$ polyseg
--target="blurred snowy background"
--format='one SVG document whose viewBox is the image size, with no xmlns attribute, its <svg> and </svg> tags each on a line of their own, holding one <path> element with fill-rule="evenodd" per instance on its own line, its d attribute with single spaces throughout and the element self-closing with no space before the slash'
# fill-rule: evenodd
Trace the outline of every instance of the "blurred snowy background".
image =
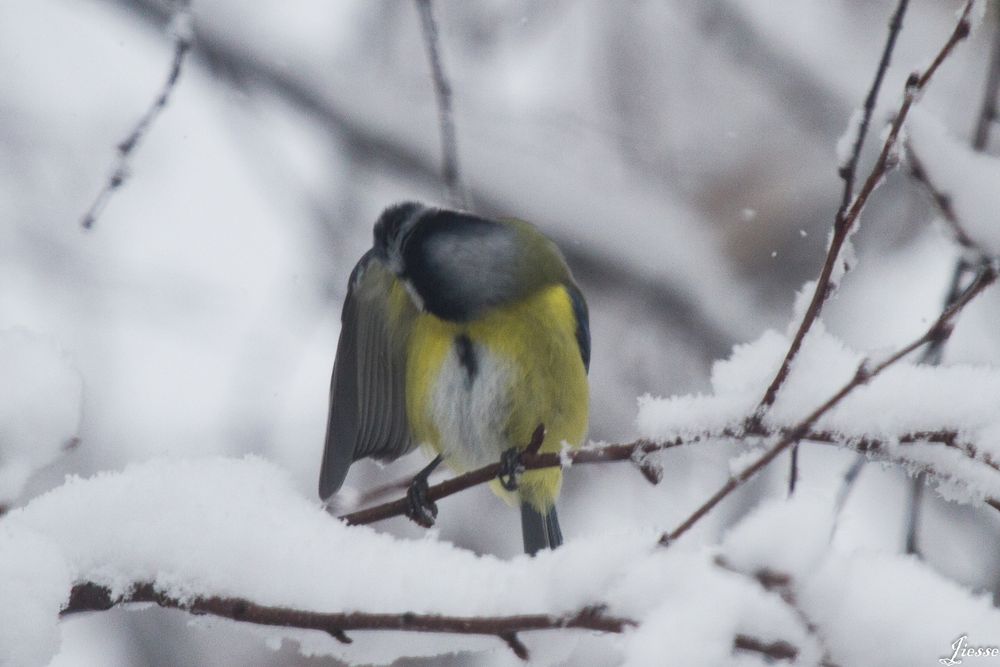
<svg viewBox="0 0 1000 667">
<path fill-rule="evenodd" d="M 150 458 L 256 453 L 290 472 L 303 495 L 313 499 L 325 424 L 328 383 L 348 273 L 370 243 L 371 225 L 384 205 L 409 198 L 442 203 L 437 118 L 415 4 L 400 0 L 193 1 L 194 45 L 171 101 L 133 157 L 129 177 L 89 232 L 79 222 L 114 165 L 116 147 L 159 91 L 172 59 L 169 4 L 153 0 L 4 0 L 0 13 L 0 330 L 23 328 L 57 345 L 84 381 L 78 445 L 36 474 L 4 505 L 21 506 L 73 473 L 86 476 Z M 593 339 L 591 438 L 622 443 L 636 436 L 637 397 L 706 391 L 712 362 L 769 328 L 786 330 L 796 290 L 817 274 L 840 195 L 835 146 L 870 85 L 894 2 L 862 0 L 436 1 L 444 63 L 452 80 L 461 169 L 476 211 L 529 218 L 558 240 L 590 302 Z M 912 339 L 939 312 L 958 250 L 936 224 L 928 196 L 902 172 L 895 172 L 872 200 L 855 241 L 860 261 L 823 317 L 828 329 L 856 349 L 884 349 Z M 226 624 L 192 629 L 183 613 L 112 611 L 62 622 L 63 646 L 53 665 L 328 665 L 335 660 L 300 656 L 288 643 L 276 652 Z M 672 527 L 724 480 L 731 452 L 695 449 L 665 455 L 666 480 L 653 488 L 628 465 L 583 467 L 569 471 L 560 508 L 568 540 L 629 525 Z M 921 549 L 931 566 L 974 591 L 1000 592 L 1000 520 L 985 510 L 953 506 L 925 493 Z M 901 552 L 908 479 L 898 470 L 868 466 L 843 513 L 839 538 L 844 546 Z M 948 60 L 919 105 L 962 141 L 970 135 L 981 102 L 996 2 L 982 28 Z M 510 556 L 521 550 L 517 518 L 483 487 L 443 501 L 435 536 L 478 552 Z M 926 64 L 952 29 L 957 2 L 913 1 L 875 117 L 876 138 L 911 69 Z M 1000 358 L 1000 297 L 994 290 L 966 310 L 944 360 L 995 364 Z M 788 466 L 780 463 L 699 525 L 700 540 L 713 541 L 766 495 L 781 492 Z M 802 452 L 803 484 L 834 490 L 853 455 L 808 445 Z M 359 463 L 346 483 L 356 491 L 400 478 L 424 463 L 420 453 L 386 468 Z M 396 519 L 378 529 L 409 537 L 423 531 Z M 468 664 L 461 655 L 451 660 L 400 660 L 397 665 Z"/>
</svg>

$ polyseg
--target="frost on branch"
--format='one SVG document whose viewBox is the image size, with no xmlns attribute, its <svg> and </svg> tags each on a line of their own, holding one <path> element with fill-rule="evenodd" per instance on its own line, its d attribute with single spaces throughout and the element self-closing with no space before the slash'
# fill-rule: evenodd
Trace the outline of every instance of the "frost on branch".
<svg viewBox="0 0 1000 667">
<path fill-rule="evenodd" d="M 64 448 L 72 443 L 79 427 L 82 393 L 82 379 L 59 348 L 51 341 L 22 329 L 0 331 L 0 507 L 11 503 L 19 497 L 31 475 L 40 468 L 52 462 Z"/>
<path fill-rule="evenodd" d="M 1000 395 L 1000 370 L 992 367 L 964 365 L 934 367 L 902 361 L 854 391 L 815 424 L 813 434 L 823 436 L 822 442 L 839 442 L 868 453 L 871 457 L 900 464 L 912 471 L 929 470 L 939 482 L 939 489 L 948 499 L 973 502 L 1000 497 L 1000 413 L 996 408 L 996 397 Z M 638 422 L 643 436 L 660 440 L 720 437 L 727 439 L 741 434 L 743 419 L 754 410 L 761 385 L 769 380 L 788 346 L 788 337 L 770 330 L 754 343 L 737 346 L 729 359 L 715 363 L 711 377 L 712 393 L 707 395 L 648 398 L 642 400 Z M 817 322 L 807 336 L 784 388 L 762 422 L 766 433 L 776 433 L 791 427 L 853 377 L 865 355 L 846 346 Z"/>
<path fill-rule="evenodd" d="M 882 637 L 893 636 L 895 648 L 915 657 L 944 653 L 956 628 L 985 635 L 1000 622 L 1000 612 L 917 561 L 894 556 L 839 551 L 830 541 L 830 502 L 801 492 L 790 501 L 771 501 L 735 526 L 717 549 L 684 542 L 656 548 L 657 529 L 637 530 L 572 540 L 556 551 L 506 560 L 479 556 L 435 540 L 400 540 L 363 526 L 347 527 L 297 492 L 284 472 L 259 458 L 156 460 L 86 479 L 75 478 L 4 517 L 0 529 L 0 665 L 43 666 L 58 649 L 57 618 L 69 603 L 71 585 L 84 582 L 106 589 L 113 599 L 141 587 L 185 604 L 215 596 L 294 611 L 439 616 L 485 619 L 532 614 L 566 619 L 587 609 L 636 624 L 622 633 L 599 635 L 569 628 L 520 633 L 516 639 L 530 653 L 532 664 L 575 664 L 599 651 L 610 664 L 661 665 L 665 654 L 686 665 L 853 664 Z M 510 656 L 507 644 L 488 635 L 347 631 L 347 637 L 294 627 L 241 625 L 274 647 L 290 640 L 304 655 L 332 655 L 351 664 L 388 664 L 402 656 L 431 656 L 457 652 Z M 893 612 L 863 616 L 856 610 L 885 608 L 891 603 Z"/>
<path fill-rule="evenodd" d="M 20 637 L 0 633 L 0 655 L 41 656 L 16 663 L 21 667 L 42 664 L 55 651 L 53 626 L 67 600 L 70 583 L 89 582 L 108 589 L 112 597 L 127 594 L 134 585 L 148 583 L 161 593 L 182 601 L 206 596 L 239 597 L 254 603 L 307 611 L 446 615 L 478 618 L 527 614 L 569 615 L 591 607 L 602 608 L 600 613 L 634 620 L 640 629 L 602 638 L 607 651 L 627 657 L 629 664 L 654 664 L 654 657 L 691 649 L 691 664 L 719 664 L 734 654 L 734 638 L 748 638 L 765 647 L 775 642 L 805 657 L 817 652 L 803 625 L 781 600 L 762 591 L 753 579 L 721 570 L 702 549 L 657 549 L 655 529 L 576 540 L 555 551 L 508 561 L 478 556 L 436 540 L 399 540 L 363 526 L 348 527 L 296 492 L 284 472 L 259 458 L 195 460 L 157 460 L 87 479 L 73 478 L 0 521 L 0 595 L 3 609 L 39 621 L 38 631 Z M 348 633 L 353 642 L 347 645 L 322 632 L 270 627 L 254 629 L 273 645 L 292 639 L 304 654 L 332 655 L 355 664 L 388 664 L 402 656 L 438 655 L 456 651 L 509 653 L 509 648 L 493 637 L 446 634 L 432 636 L 387 631 Z M 580 641 L 595 639 L 577 630 L 525 633 L 520 638 L 531 653 L 533 665 L 564 662 Z M 690 614 L 692 604 L 706 613 Z M 728 610 L 725 614 L 709 613 L 711 608 Z"/>
</svg>

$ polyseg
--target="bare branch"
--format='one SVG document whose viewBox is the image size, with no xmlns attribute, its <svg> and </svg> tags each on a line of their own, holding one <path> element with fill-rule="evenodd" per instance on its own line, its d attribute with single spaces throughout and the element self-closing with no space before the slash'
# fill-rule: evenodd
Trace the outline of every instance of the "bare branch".
<svg viewBox="0 0 1000 667">
<path fill-rule="evenodd" d="M 421 21 L 422 31 L 432 72 L 436 99 L 441 137 L 442 159 L 442 174 L 449 204 L 457 208 L 468 209 L 468 203 L 464 188 L 462 187 L 458 160 L 457 142 L 452 104 L 452 88 L 445 73 L 440 52 L 439 32 L 433 13 L 432 0 L 415 0 Z"/>
<path fill-rule="evenodd" d="M 190 51 L 193 37 L 190 24 L 191 20 L 189 0 L 178 0 L 174 10 L 171 26 L 171 30 L 174 44 L 172 61 L 168 75 L 155 99 L 130 132 L 117 146 L 117 159 L 110 176 L 81 220 L 81 226 L 86 230 L 91 229 L 107 205 L 113 193 L 121 187 L 129 176 L 129 162 L 134 152 L 146 135 L 153 123 L 164 110 L 178 82 L 186 55 Z"/>
<path fill-rule="evenodd" d="M 138 583 L 131 588 L 129 593 L 115 597 L 107 587 L 91 582 L 82 582 L 73 586 L 68 602 L 60 613 L 61 617 L 91 611 L 104 611 L 114 607 L 138 603 L 154 603 L 161 607 L 185 611 L 194 615 L 210 615 L 259 625 L 322 631 L 343 643 L 353 643 L 347 632 L 382 630 L 491 636 L 499 638 L 523 661 L 529 658 L 528 650 L 518 637 L 519 632 L 572 629 L 618 634 L 638 624 L 632 619 L 606 615 L 604 606 L 590 606 L 568 615 L 530 614 L 491 617 L 447 616 L 430 614 L 398 613 L 338 612 L 327 613 L 261 605 L 246 599 L 214 596 L 197 596 L 183 600 L 160 591 L 151 583 Z M 783 640 L 769 642 L 743 634 L 734 637 L 733 650 L 756 652 L 775 660 L 794 660 L 800 651 L 793 645 Z"/>
<path fill-rule="evenodd" d="M 994 33 L 990 61 L 981 109 L 977 121 L 972 143 L 974 150 L 981 151 L 985 149 L 988 143 L 991 128 L 998 118 L 998 96 L 1000 96 L 1000 12 L 993 12 L 997 23 Z"/>
<path fill-rule="evenodd" d="M 890 19 L 888 35 L 876 73 L 874 80 L 864 102 L 861 121 L 858 126 L 851 153 L 847 161 L 840 167 L 839 174 L 845 183 L 840 207 L 836 215 L 836 219 L 842 219 L 853 198 L 853 191 L 855 182 L 857 166 L 884 77 L 889 65 L 898 35 L 902 27 L 903 20 L 908 4 L 908 0 L 900 0 L 895 11 Z"/>
<path fill-rule="evenodd" d="M 793 580 L 791 576 L 785 573 L 767 569 L 761 569 L 749 575 L 767 591 L 777 594 L 786 605 L 796 616 L 811 636 L 815 638 L 821 646 L 823 653 L 820 663 L 821 667 L 840 667 L 833 662 L 819 629 L 812 621 L 798 603 L 793 588 Z M 746 576 L 747 574 L 727 561 L 723 556 L 717 556 L 714 563 L 721 568 L 737 574 Z"/>
<path fill-rule="evenodd" d="M 918 338 L 883 361 L 872 367 L 867 359 L 860 364 L 853 378 L 823 404 L 815 410 L 784 436 L 754 463 L 745 469 L 738 475 L 734 476 L 674 530 L 662 536 L 661 544 L 668 545 L 681 536 L 706 515 L 722 500 L 761 470 L 787 449 L 804 438 L 817 420 L 838 404 L 856 388 L 868 383 L 886 369 L 923 345 L 941 335 L 941 332 L 951 327 L 953 319 L 969 302 L 995 281 L 997 274 L 992 265 L 985 265 L 974 282 L 956 302 L 945 309 L 934 323 Z"/>
<path fill-rule="evenodd" d="M 965 230 L 954 209 L 950 195 L 940 190 L 933 184 L 921 159 L 914 148 L 911 141 L 907 140 L 903 144 L 907 163 L 910 168 L 910 176 L 924 188 L 930 196 L 941 217 L 951 230 L 957 242 L 965 248 L 976 249 L 977 245 Z"/>
<path fill-rule="evenodd" d="M 892 121 L 881 151 L 875 163 L 857 195 L 843 214 L 836 217 L 829 249 L 808 308 L 779 369 L 766 391 L 756 414 L 751 421 L 759 421 L 764 413 L 775 401 L 778 391 L 787 378 L 793 361 L 801 348 L 803 339 L 819 316 L 823 306 L 835 287 L 832 278 L 840 253 L 868 200 L 887 172 L 896 165 L 895 151 L 900 131 L 913 104 L 919 94 L 925 88 L 940 65 L 959 42 L 969 35 L 969 16 L 974 0 L 967 0 L 962 13 L 948 40 L 937 54 L 929 67 L 922 73 L 913 73 L 907 79 L 901 104 Z"/>
<path fill-rule="evenodd" d="M 637 623 L 629 619 L 607 616 L 601 607 L 587 607 L 571 615 L 559 616 L 536 614 L 489 617 L 466 617 L 408 613 L 367 613 L 363 612 L 325 613 L 261 605 L 245 599 L 213 596 L 182 600 L 157 590 L 152 583 L 137 583 L 128 594 L 114 598 L 108 588 L 90 581 L 74 585 L 67 604 L 61 611 L 61 616 L 88 611 L 102 611 L 117 606 L 138 603 L 154 603 L 161 607 L 182 610 L 195 615 L 209 615 L 261 625 L 323 631 L 344 644 L 353 642 L 346 632 L 383 630 L 496 636 L 504 641 L 522 659 L 528 659 L 528 651 L 516 636 L 518 632 L 561 629 L 578 629 L 608 633 L 620 633 Z"/>
<path fill-rule="evenodd" d="M 659 481 L 655 473 L 657 465 L 647 459 L 652 454 L 674 448 L 695 445 L 703 442 L 778 437 L 788 437 L 795 429 L 768 430 L 763 427 L 751 432 L 735 426 L 717 431 L 708 431 L 661 441 L 642 439 L 629 443 L 612 444 L 597 448 L 587 448 L 562 453 L 522 454 L 521 465 L 525 470 L 627 461 L 636 465 L 647 480 L 654 484 Z M 956 430 L 944 429 L 935 431 L 922 431 L 898 434 L 884 440 L 866 436 L 854 436 L 824 431 L 807 430 L 799 439 L 817 443 L 851 448 L 863 454 L 900 465 L 921 467 L 891 451 L 893 443 L 900 445 L 927 443 L 949 448 L 974 461 L 1000 473 L 1000 464 L 989 456 L 981 454 L 973 444 L 963 441 Z M 427 498 L 436 501 L 493 479 L 500 473 L 501 465 L 497 462 L 428 487 Z M 351 525 L 368 524 L 405 514 L 409 506 L 405 497 L 342 515 L 340 519 Z M 951 479 L 945 473 L 926 467 L 928 474 L 940 479 Z M 398 482 L 398 490 L 405 490 L 409 484 L 408 480 Z"/>
</svg>

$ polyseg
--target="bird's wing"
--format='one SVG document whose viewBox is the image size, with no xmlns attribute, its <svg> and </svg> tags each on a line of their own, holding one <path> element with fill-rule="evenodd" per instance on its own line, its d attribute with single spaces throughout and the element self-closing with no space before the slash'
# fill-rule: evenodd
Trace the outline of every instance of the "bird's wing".
<svg viewBox="0 0 1000 667">
<path fill-rule="evenodd" d="M 591 343 L 588 308 L 586 302 L 582 293 L 575 284 L 570 283 L 565 286 L 570 297 L 576 321 L 576 337 L 585 369 L 589 371 L 590 358 L 591 354 Z"/>
<path fill-rule="evenodd" d="M 327 499 L 340 488 L 352 463 L 366 457 L 388 460 L 397 458 L 414 448 L 406 415 L 405 383 L 406 367 L 406 341 L 397 320 L 408 313 L 392 312 L 393 290 L 396 279 L 370 251 L 358 263 L 351 277 L 342 315 L 342 327 L 331 382 L 330 404 L 326 437 L 319 484 L 320 498 Z M 413 308 L 406 298 L 402 309 Z"/>
</svg>

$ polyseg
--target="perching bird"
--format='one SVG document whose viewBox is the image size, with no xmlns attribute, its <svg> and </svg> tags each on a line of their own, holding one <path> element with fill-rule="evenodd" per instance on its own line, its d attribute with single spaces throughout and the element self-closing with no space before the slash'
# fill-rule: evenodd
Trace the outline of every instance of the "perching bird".
<svg viewBox="0 0 1000 667">
<path fill-rule="evenodd" d="M 564 444 L 579 446 L 587 433 L 590 338 L 587 305 L 558 248 L 533 225 L 519 220 L 496 220 L 409 202 L 387 208 L 374 226 L 374 245 L 359 261 L 351 274 L 332 380 L 327 432 L 318 493 L 325 501 L 340 488 L 352 463 L 367 456 L 388 462 L 423 444 L 439 455 L 416 479 L 410 495 L 414 519 L 430 524 L 437 509 L 421 496 L 419 485 L 441 460 L 458 473 L 500 461 L 506 452 L 526 449 L 537 427 L 545 425 L 541 452 L 559 452 Z M 559 467 L 525 471 L 517 479 L 516 490 L 494 481 L 494 492 L 520 507 L 525 551 L 531 553 L 563 543 L 555 506 L 562 479 Z"/>
</svg>

